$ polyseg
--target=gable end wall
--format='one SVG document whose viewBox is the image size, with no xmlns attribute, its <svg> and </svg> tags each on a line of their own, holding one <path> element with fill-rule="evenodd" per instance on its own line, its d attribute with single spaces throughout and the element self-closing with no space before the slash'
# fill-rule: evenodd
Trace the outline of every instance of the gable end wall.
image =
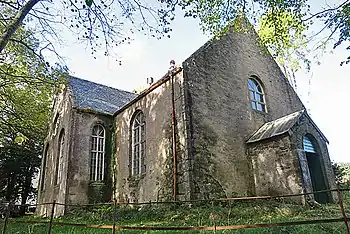
<svg viewBox="0 0 350 234">
<path fill-rule="evenodd" d="M 193 170 L 193 183 L 194 198 L 205 198 L 229 196 L 242 196 L 254 194 L 253 176 L 250 159 L 246 155 L 246 140 L 266 122 L 270 121 L 303 109 L 303 105 L 275 62 L 269 54 L 263 50 L 257 42 L 255 33 L 240 33 L 231 31 L 219 40 L 208 42 L 183 63 L 185 87 L 188 87 L 186 99 L 186 103 L 190 106 L 190 137 L 189 142 L 192 146 Z M 257 76 L 262 83 L 264 89 L 267 108 L 267 114 L 252 109 L 250 104 L 247 80 L 252 75 Z"/>
</svg>

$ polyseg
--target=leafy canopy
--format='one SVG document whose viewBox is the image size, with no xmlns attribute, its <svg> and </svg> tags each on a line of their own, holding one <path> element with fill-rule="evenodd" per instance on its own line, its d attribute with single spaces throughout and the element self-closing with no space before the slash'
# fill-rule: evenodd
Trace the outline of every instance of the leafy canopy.
<svg viewBox="0 0 350 234">
<path fill-rule="evenodd" d="M 312 8 L 310 0 L 226 0 L 217 0 L 213 1 L 205 0 L 184 0 L 187 4 L 185 16 L 199 18 L 204 32 L 208 32 L 219 36 L 226 32 L 237 17 L 243 16 L 251 22 L 257 29 L 263 43 L 267 46 L 274 57 L 279 57 L 284 60 L 292 55 L 297 59 L 306 60 L 306 54 L 310 52 L 306 50 L 306 46 L 320 33 L 326 35 L 326 39 L 321 39 L 313 43 L 317 44 L 316 48 L 321 49 L 328 43 L 333 44 L 333 49 L 341 44 L 350 40 L 350 1 L 346 0 L 334 6 L 324 5 L 322 10 L 312 14 Z M 315 27 L 321 28 L 315 33 L 311 32 Z M 343 61 L 349 64 L 350 56 Z M 306 61 L 308 65 L 310 61 Z M 318 5 L 314 2 L 313 5 Z"/>
<path fill-rule="evenodd" d="M 5 6 L 11 10 L 0 15 L 0 22 L 10 22 L 6 30 L 2 32 L 3 36 L 0 40 L 0 53 L 2 41 L 10 38 L 13 31 L 23 19 L 27 26 L 32 28 L 34 33 L 40 35 L 43 48 L 54 51 L 56 43 L 61 42 L 62 32 L 71 32 L 80 42 L 84 42 L 94 56 L 99 51 L 103 51 L 106 56 L 113 55 L 114 47 L 124 43 L 129 43 L 133 39 L 130 35 L 137 31 L 147 34 L 158 39 L 166 36 L 170 37 L 171 30 L 171 23 L 177 14 L 184 12 L 185 17 L 198 18 L 204 32 L 219 36 L 226 32 L 235 20 L 243 15 L 257 28 L 262 40 L 274 56 L 287 64 L 291 70 L 298 69 L 298 60 L 303 60 L 308 68 L 311 60 L 307 46 L 320 33 L 327 36 L 315 42 L 317 48 L 322 50 L 329 43 L 336 47 L 345 42 L 349 42 L 349 33 L 350 21 L 349 17 L 350 0 L 346 0 L 332 6 L 326 4 L 315 11 L 311 4 L 311 0 L 154 0 L 150 1 L 142 0 L 79 0 L 75 1 L 69 0 L 48 1 L 38 0 L 22 0 L 16 1 L 4 0 L 0 2 L 0 7 Z M 311 33 L 316 25 L 321 28 L 320 32 Z M 349 63 L 349 57 L 342 62 Z M 320 5 L 320 3 L 313 3 L 313 6 Z"/>
<path fill-rule="evenodd" d="M 36 191 L 33 186 L 32 181 L 38 171 L 40 165 L 42 150 L 42 143 L 46 135 L 46 127 L 50 118 L 51 103 L 52 97 L 60 85 L 64 82 L 65 70 L 57 65 L 52 66 L 45 61 L 39 50 L 39 41 L 34 37 L 32 32 L 24 27 L 19 27 L 13 35 L 9 42 L 0 55 L 0 163 L 0 201 L 2 197 L 8 200 L 17 200 L 21 199 L 24 204 L 29 197 L 33 197 Z M 0 24 L 0 31 L 5 30 L 6 24 Z M 10 9 L 1 8 L 0 13 Z"/>
</svg>

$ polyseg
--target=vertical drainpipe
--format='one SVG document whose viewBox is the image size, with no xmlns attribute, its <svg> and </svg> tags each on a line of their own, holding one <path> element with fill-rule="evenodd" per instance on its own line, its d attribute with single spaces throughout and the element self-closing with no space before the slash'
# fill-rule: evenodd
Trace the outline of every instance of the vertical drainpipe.
<svg viewBox="0 0 350 234">
<path fill-rule="evenodd" d="M 175 109 L 175 100 L 174 95 L 175 97 L 174 90 L 174 75 L 173 71 L 170 71 L 171 87 L 172 111 L 172 144 L 173 164 L 173 200 L 176 201 L 177 199 L 177 165 L 176 138 L 175 126 L 176 122 Z"/>
</svg>

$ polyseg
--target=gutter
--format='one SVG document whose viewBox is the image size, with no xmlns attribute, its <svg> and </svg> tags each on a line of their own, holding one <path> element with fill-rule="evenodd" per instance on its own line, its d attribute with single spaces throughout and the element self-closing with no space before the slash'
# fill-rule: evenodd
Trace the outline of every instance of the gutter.
<svg viewBox="0 0 350 234">
<path fill-rule="evenodd" d="M 75 110 L 79 113 L 80 112 L 82 113 L 97 114 L 111 117 L 112 116 L 114 115 L 112 114 L 111 114 L 104 112 L 95 110 L 91 108 L 83 108 L 73 107 L 71 108 Z"/>
</svg>

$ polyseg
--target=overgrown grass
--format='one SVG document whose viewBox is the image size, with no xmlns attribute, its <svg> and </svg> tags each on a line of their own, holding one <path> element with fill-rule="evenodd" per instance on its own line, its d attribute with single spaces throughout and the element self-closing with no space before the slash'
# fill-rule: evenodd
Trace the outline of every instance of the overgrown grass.
<svg viewBox="0 0 350 234">
<path fill-rule="evenodd" d="M 154 226 L 158 227 L 171 226 L 213 226 L 247 224 L 283 222 L 302 220 L 333 218 L 342 218 L 340 209 L 338 204 L 334 204 L 309 206 L 302 206 L 289 202 L 283 200 L 238 201 L 222 202 L 217 202 L 209 204 L 200 203 L 176 205 L 166 204 L 155 204 L 140 206 L 117 206 L 117 225 L 136 226 Z M 242 233 L 246 234 L 261 233 L 309 233 L 313 234 L 328 233 L 345 233 L 345 226 L 343 222 L 338 223 L 322 224 L 316 224 L 295 226 L 268 228 L 262 228 L 218 231 L 215 233 Z M 57 222 L 82 223 L 89 224 L 107 224 L 111 225 L 113 222 L 113 206 L 99 206 L 73 210 L 70 214 L 54 220 Z M 10 220 L 7 233 L 11 234 L 34 233 L 36 234 L 47 233 L 47 225 L 42 224 L 31 225 L 14 223 L 14 221 L 21 220 L 29 220 L 36 221 L 49 220 L 38 217 L 29 216 L 21 218 Z M 92 229 L 81 227 L 55 226 L 52 233 L 111 233 L 111 230 L 103 229 Z M 350 198 L 349 193 L 346 193 L 344 203 L 345 209 L 350 211 Z M 187 233 L 190 231 L 158 231 L 156 233 Z M 121 231 L 119 233 L 149 233 L 152 231 Z M 210 233 L 214 231 L 191 231 L 191 233 Z"/>
</svg>

